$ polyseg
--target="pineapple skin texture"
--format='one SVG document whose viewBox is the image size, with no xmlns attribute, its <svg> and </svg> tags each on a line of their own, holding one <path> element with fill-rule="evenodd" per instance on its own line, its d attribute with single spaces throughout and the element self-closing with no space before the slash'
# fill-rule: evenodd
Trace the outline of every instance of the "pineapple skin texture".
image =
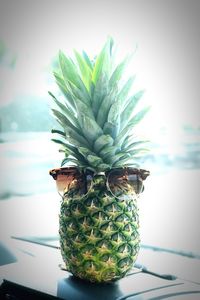
<svg viewBox="0 0 200 300">
<path fill-rule="evenodd" d="M 65 195 L 61 204 L 59 220 L 59 228 L 61 252 L 64 261 L 66 265 L 67 270 L 77 277 L 92 282 L 111 282 L 124 277 L 133 266 L 138 254 L 140 241 L 139 234 L 139 224 L 138 211 L 136 199 L 131 189 L 126 191 L 120 199 L 113 196 L 107 188 L 103 177 L 99 177 L 94 180 L 92 188 L 86 196 L 75 198 Z"/>
</svg>

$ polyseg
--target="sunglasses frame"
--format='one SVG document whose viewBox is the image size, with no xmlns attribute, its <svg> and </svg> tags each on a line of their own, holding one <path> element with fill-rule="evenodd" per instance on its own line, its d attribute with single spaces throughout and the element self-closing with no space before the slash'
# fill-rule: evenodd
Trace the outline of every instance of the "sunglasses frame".
<svg viewBox="0 0 200 300">
<path fill-rule="evenodd" d="M 78 167 L 74 166 L 70 166 L 66 167 L 62 167 L 49 170 L 49 174 L 54 178 L 52 179 L 57 180 L 58 175 L 69 175 L 67 176 L 74 175 L 84 175 L 87 182 L 88 180 L 88 176 L 93 178 L 96 175 L 105 175 L 106 179 L 106 184 L 107 188 L 111 193 L 112 195 L 116 197 L 110 188 L 109 183 L 109 177 L 113 172 L 118 171 L 118 172 L 122 171 L 124 172 L 123 176 L 135 175 L 137 176 L 137 180 L 141 182 L 142 186 L 140 190 L 134 194 L 138 196 L 144 189 L 143 180 L 144 180 L 150 175 L 149 171 L 143 169 L 139 169 L 131 167 L 117 168 L 113 168 L 104 172 L 96 173 L 91 170 L 81 171 Z M 90 189 L 91 189 L 93 185 L 91 179 L 91 184 L 90 188 L 87 192 L 87 193 L 82 195 L 84 198 L 88 193 Z M 63 196 L 59 193 L 63 198 L 64 194 L 63 195 Z"/>
<path fill-rule="evenodd" d="M 114 168 L 105 173 L 107 179 L 106 183 L 108 190 L 113 194 L 111 195 L 116 196 L 112 191 L 110 187 L 109 178 L 111 175 L 112 177 L 112 173 L 116 172 L 120 172 L 123 174 L 118 174 L 122 177 L 125 177 L 127 180 L 130 175 L 136 175 L 137 189 L 136 191 L 134 186 L 134 193 L 137 197 L 142 191 L 143 193 L 144 187 L 143 182 L 149 174 L 149 172 L 145 170 L 141 169 L 134 168 L 130 167 L 125 167 L 123 168 Z M 139 190 L 139 181 L 141 183 L 141 187 Z M 130 178 L 129 180 L 131 181 Z"/>
</svg>

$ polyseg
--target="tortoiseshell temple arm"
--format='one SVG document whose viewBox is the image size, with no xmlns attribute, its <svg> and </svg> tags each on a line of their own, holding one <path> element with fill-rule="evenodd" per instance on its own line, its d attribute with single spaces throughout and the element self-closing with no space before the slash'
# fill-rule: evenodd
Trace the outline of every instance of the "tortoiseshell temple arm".
<svg viewBox="0 0 200 300">
<path fill-rule="evenodd" d="M 67 176 L 75 175 L 79 175 L 80 173 L 79 169 L 78 168 L 73 166 L 72 167 L 68 166 L 70 167 L 63 167 L 50 170 L 49 173 L 53 178 L 55 180 L 56 180 L 58 175 L 69 175 Z"/>
</svg>

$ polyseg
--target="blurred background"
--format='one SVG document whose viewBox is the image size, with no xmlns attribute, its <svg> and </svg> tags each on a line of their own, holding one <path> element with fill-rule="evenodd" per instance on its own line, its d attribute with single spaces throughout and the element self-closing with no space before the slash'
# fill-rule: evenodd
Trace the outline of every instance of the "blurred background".
<svg viewBox="0 0 200 300">
<path fill-rule="evenodd" d="M 152 141 L 151 152 L 143 159 L 142 167 L 150 170 L 151 174 L 145 184 L 145 190 L 139 200 L 142 243 L 151 245 L 200 253 L 199 224 L 200 133 L 199 109 L 200 49 L 200 2 L 195 0 L 151 1 L 144 0 L 104 1 L 71 1 L 65 0 L 21 1 L 2 0 L 0 4 L 0 161 L 1 165 L 0 180 L 0 240 L 12 235 L 56 235 L 58 231 L 58 218 L 60 199 L 55 188 L 55 184 L 48 174 L 49 169 L 59 166 L 62 158 L 57 146 L 51 140 L 51 130 L 55 124 L 51 111 L 52 103 L 48 94 L 49 90 L 59 95 L 52 73 L 52 68 L 55 63 L 59 48 L 70 56 L 73 49 L 84 50 L 92 57 L 100 50 L 109 34 L 113 37 L 119 49 L 119 58 L 137 48 L 132 63 L 129 67 L 130 74 L 136 74 L 135 90 L 146 88 L 146 92 L 143 98 L 143 104 L 149 104 L 153 107 L 141 126 L 142 133 Z"/>
</svg>

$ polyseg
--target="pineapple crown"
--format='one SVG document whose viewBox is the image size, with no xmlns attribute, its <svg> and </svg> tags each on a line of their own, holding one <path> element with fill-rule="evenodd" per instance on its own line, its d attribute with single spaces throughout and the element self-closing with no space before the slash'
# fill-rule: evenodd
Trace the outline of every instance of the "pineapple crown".
<svg viewBox="0 0 200 300">
<path fill-rule="evenodd" d="M 49 91 L 58 109 L 52 109 L 53 113 L 61 128 L 52 130 L 58 137 L 51 140 L 63 146 L 60 151 L 64 152 L 65 157 L 60 165 L 73 164 L 84 169 L 90 169 L 96 172 L 105 171 L 112 168 L 131 166 L 138 166 L 138 160 L 144 153 L 147 149 L 142 146 L 146 141 L 133 139 L 132 133 L 135 126 L 141 121 L 148 111 L 150 107 L 146 107 L 134 114 L 135 108 L 145 91 L 140 91 L 129 97 L 129 93 L 135 77 L 130 77 L 125 83 L 121 84 L 122 78 L 125 68 L 131 59 L 131 55 L 126 56 L 117 66 L 114 62 L 114 53 L 113 49 L 114 43 L 112 38 L 108 38 L 103 48 L 95 59 L 91 60 L 84 50 L 81 54 L 74 50 L 76 60 L 66 57 L 63 52 L 59 51 L 59 68 L 54 73 L 57 84 L 65 97 L 65 101 L 61 102 Z"/>
</svg>

